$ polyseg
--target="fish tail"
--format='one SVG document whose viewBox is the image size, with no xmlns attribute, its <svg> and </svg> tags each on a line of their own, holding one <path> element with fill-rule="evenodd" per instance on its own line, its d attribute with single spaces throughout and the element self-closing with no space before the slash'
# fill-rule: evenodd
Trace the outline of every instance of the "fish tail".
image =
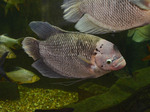
<svg viewBox="0 0 150 112">
<path fill-rule="evenodd" d="M 20 45 L 20 47 L 22 42 L 24 38 L 23 36 L 22 38 L 18 38 L 17 41 L 18 45 Z"/>
<path fill-rule="evenodd" d="M 39 41 L 36 39 L 32 37 L 26 37 L 22 42 L 23 48 L 27 54 L 35 60 L 39 59 L 40 58 L 39 49 Z"/>
<path fill-rule="evenodd" d="M 62 6 L 61 7 L 63 10 L 64 8 L 64 19 L 66 19 L 68 21 L 72 22 L 76 22 L 81 18 L 84 13 L 80 11 L 80 5 L 82 2 L 82 0 L 78 1 L 80 0 L 64 0 L 64 2 Z"/>
<path fill-rule="evenodd" d="M 0 75 L 6 79 L 10 82 L 12 81 L 7 77 L 7 76 L 4 70 L 3 71 L 3 66 L 6 58 L 8 54 L 8 52 L 5 52 L 2 56 L 1 58 L 0 56 Z"/>
</svg>

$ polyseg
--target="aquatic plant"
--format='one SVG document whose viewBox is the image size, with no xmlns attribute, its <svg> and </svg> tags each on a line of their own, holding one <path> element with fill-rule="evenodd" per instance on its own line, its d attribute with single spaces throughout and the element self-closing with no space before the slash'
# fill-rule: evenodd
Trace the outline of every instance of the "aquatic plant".
<svg viewBox="0 0 150 112">
<path fill-rule="evenodd" d="M 150 25 L 148 25 L 134 29 L 128 31 L 128 37 L 132 37 L 132 41 L 133 40 L 136 42 L 142 42 L 150 40 Z"/>
<path fill-rule="evenodd" d="M 139 89 L 144 87 L 150 84 L 150 74 L 149 76 L 150 67 L 142 69 L 136 71 L 134 74 L 135 74 L 134 78 L 122 78 L 117 81 L 116 82 L 108 91 L 102 94 L 91 97 L 84 100 L 76 104 L 72 104 L 66 107 L 70 107 L 75 109 L 74 112 L 94 112 L 115 106 L 120 103 L 127 99 L 128 98 L 134 93 L 138 91 Z"/>
<path fill-rule="evenodd" d="M 78 100 L 78 93 L 74 92 L 68 92 L 61 90 L 56 89 L 52 90 L 51 89 L 35 88 L 30 88 L 19 85 L 18 86 L 19 93 L 20 95 L 20 99 L 16 100 L 10 100 L 0 101 L 0 107 L 7 110 L 9 112 L 33 112 L 37 109 L 54 109 L 62 107 L 74 102 L 77 102 Z"/>
</svg>

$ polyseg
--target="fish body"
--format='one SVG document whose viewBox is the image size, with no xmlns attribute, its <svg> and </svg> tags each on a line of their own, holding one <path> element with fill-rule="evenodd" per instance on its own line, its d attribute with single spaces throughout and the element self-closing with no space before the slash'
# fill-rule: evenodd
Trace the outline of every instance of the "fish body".
<svg viewBox="0 0 150 112">
<path fill-rule="evenodd" d="M 0 43 L 0 57 L 6 52 L 8 52 L 8 55 L 6 57 L 7 59 L 11 59 L 16 58 L 16 56 L 14 52 L 4 44 L 2 43 Z"/>
<path fill-rule="evenodd" d="M 64 0 L 64 5 L 63 3 L 62 7 L 64 10 L 64 19 L 71 22 L 77 22 L 77 24 L 75 26 L 79 31 L 94 34 L 101 34 L 105 33 L 116 32 L 125 30 L 141 26 L 143 26 L 150 23 L 150 9 L 149 11 L 150 6 L 149 5 L 150 1 L 148 0 Z M 146 11 L 140 4 L 148 8 Z"/>
<path fill-rule="evenodd" d="M 5 52 L 0 58 L 0 75 L 10 82 L 12 81 L 7 77 L 7 76 L 4 70 L 3 71 L 3 66 L 6 58 L 8 54 L 8 52 Z"/>
<path fill-rule="evenodd" d="M 10 48 L 15 49 L 19 48 L 21 46 L 21 42 L 23 39 L 24 38 L 14 39 L 4 35 L 0 35 L 0 42 L 5 44 L 6 46 Z"/>
<path fill-rule="evenodd" d="M 12 81 L 17 82 L 20 84 L 31 83 L 33 83 L 39 80 L 40 78 L 32 72 L 23 68 L 19 67 L 19 68 L 13 71 L 9 72 L 6 73 L 7 77 L 12 80 Z"/>
<path fill-rule="evenodd" d="M 130 0 L 130 2 L 136 5 L 142 9 L 149 10 L 150 10 L 150 0 Z"/>
<path fill-rule="evenodd" d="M 91 35 L 77 32 L 71 32 L 65 31 L 61 29 L 46 22 L 31 22 L 30 25 L 31 29 L 43 40 L 38 40 L 32 37 L 27 37 L 23 40 L 22 45 L 23 43 L 23 48 L 27 54 L 35 60 L 35 62 L 31 65 L 36 69 L 44 76 L 51 78 L 96 78 L 108 73 L 113 70 L 117 70 L 122 68 L 124 67 L 126 63 L 123 57 L 119 51 L 115 46 L 115 45 L 108 41 L 103 39 L 96 36 Z"/>
</svg>

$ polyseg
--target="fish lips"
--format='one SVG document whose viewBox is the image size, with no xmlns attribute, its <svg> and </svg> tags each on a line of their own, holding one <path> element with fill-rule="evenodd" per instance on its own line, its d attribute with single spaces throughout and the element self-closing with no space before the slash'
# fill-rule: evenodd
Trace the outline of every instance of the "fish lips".
<svg viewBox="0 0 150 112">
<path fill-rule="evenodd" d="M 126 66 L 126 62 L 124 58 L 122 57 L 119 58 L 113 61 L 113 63 L 111 69 L 115 71 L 116 70 L 117 70 L 121 69 Z"/>
</svg>

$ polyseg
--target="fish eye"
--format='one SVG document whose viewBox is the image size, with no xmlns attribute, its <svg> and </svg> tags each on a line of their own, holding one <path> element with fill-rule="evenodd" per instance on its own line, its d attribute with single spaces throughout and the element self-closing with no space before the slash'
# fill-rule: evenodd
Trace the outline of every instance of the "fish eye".
<svg viewBox="0 0 150 112">
<path fill-rule="evenodd" d="M 107 59 L 106 62 L 108 64 L 109 64 L 113 61 L 111 59 Z"/>
</svg>

